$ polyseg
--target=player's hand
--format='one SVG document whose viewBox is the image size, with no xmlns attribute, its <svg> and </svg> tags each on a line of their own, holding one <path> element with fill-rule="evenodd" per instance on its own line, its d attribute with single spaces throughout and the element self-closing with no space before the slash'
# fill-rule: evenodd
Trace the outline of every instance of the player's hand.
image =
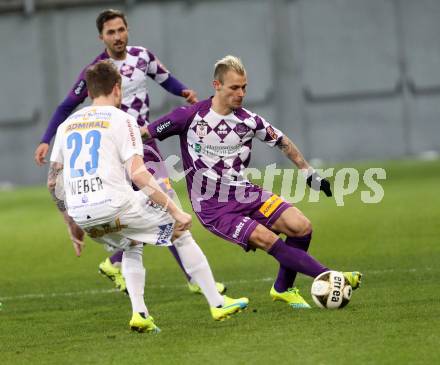
<svg viewBox="0 0 440 365">
<path fill-rule="evenodd" d="M 148 130 L 147 126 L 143 126 L 139 128 L 141 135 L 142 141 L 147 141 L 152 138 Z"/>
<path fill-rule="evenodd" d="M 79 227 L 73 220 L 69 222 L 68 221 L 67 225 L 69 236 L 71 240 L 76 256 L 80 257 L 83 248 L 84 246 L 84 239 L 85 233 L 81 227 Z"/>
<path fill-rule="evenodd" d="M 331 197 L 332 193 L 330 183 L 327 179 L 321 177 L 315 170 L 311 169 L 309 169 L 309 170 L 305 172 L 307 185 L 314 190 L 319 191 L 323 191 L 327 197 Z"/>
<path fill-rule="evenodd" d="M 174 212 L 173 217 L 176 221 L 175 228 L 176 230 L 181 231 L 190 229 L 192 222 L 192 217 L 191 215 L 187 213 L 182 211 L 179 211 L 175 213 Z"/>
<path fill-rule="evenodd" d="M 189 89 L 186 89 L 182 90 L 182 97 L 184 97 L 188 103 L 193 104 L 198 102 L 197 93 L 193 90 Z"/>
<path fill-rule="evenodd" d="M 44 164 L 48 162 L 45 159 L 49 149 L 49 144 L 45 143 L 40 143 L 36 149 L 34 153 L 34 159 L 37 165 L 40 166 L 44 165 Z"/>
</svg>

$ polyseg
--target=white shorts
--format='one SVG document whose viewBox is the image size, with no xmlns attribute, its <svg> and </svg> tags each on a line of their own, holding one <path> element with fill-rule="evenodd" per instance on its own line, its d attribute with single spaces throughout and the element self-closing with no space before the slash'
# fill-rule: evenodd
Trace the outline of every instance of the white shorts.
<svg viewBox="0 0 440 365">
<path fill-rule="evenodd" d="M 95 225 L 80 225 L 88 234 L 95 241 L 106 245 L 108 250 L 125 249 L 131 245 L 135 241 L 158 246 L 170 246 L 172 234 L 174 229 L 174 219 L 166 212 L 163 209 L 151 204 L 147 197 L 139 190 L 136 194 L 138 199 L 129 205 L 128 209 L 124 210 L 116 217 L 112 218 L 108 223 Z"/>
</svg>

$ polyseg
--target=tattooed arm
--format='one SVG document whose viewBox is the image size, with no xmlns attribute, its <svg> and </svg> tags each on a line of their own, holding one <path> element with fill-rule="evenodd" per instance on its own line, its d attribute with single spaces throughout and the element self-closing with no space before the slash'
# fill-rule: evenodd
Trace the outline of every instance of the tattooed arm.
<svg viewBox="0 0 440 365">
<path fill-rule="evenodd" d="M 61 183 L 62 179 L 63 165 L 57 162 L 51 162 L 49 169 L 47 182 L 47 186 L 50 193 L 58 209 L 61 213 L 67 226 L 69 235 L 70 238 L 77 256 L 80 256 L 82 249 L 84 245 L 84 231 L 74 221 L 67 213 L 63 198 L 62 197 L 64 194 L 64 190 Z"/>
<path fill-rule="evenodd" d="M 63 166 L 61 163 L 55 162 L 51 162 L 50 165 L 48 173 L 47 184 L 48 189 L 58 209 L 62 213 L 66 211 L 66 208 L 63 199 L 58 198 L 55 191 L 57 186 L 57 179 L 62 176 Z"/>
<path fill-rule="evenodd" d="M 281 139 L 277 146 L 299 169 L 303 170 L 307 170 L 311 167 L 304 158 L 302 154 L 298 148 L 288 137 L 284 135 Z"/>
</svg>

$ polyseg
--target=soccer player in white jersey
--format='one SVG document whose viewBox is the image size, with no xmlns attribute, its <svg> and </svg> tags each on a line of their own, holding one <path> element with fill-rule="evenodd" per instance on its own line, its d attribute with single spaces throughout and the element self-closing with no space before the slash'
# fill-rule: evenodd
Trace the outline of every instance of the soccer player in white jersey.
<svg viewBox="0 0 440 365">
<path fill-rule="evenodd" d="M 110 9 L 102 12 L 98 15 L 96 23 L 100 38 L 103 42 L 106 48 L 91 64 L 104 60 L 109 60 L 115 65 L 121 74 L 123 97 L 121 105 L 121 109 L 134 117 L 141 127 L 149 123 L 149 98 L 147 80 L 150 78 L 174 95 L 185 97 L 190 104 L 197 101 L 196 93 L 184 85 L 170 73 L 150 50 L 139 46 L 128 46 L 128 26 L 126 17 L 122 12 Z M 57 108 L 40 143 L 35 152 L 35 160 L 38 165 L 43 164 L 51 140 L 59 126 L 87 96 L 87 86 L 85 80 L 85 67 L 66 98 Z M 162 187 L 170 196 L 174 196 L 174 192 L 170 184 L 164 164 L 157 146 L 154 141 L 144 144 L 144 162 L 149 171 L 158 179 Z M 123 291 L 125 290 L 125 283 L 119 267 L 122 257 L 122 250 L 114 254 L 99 265 L 100 271 L 115 282 L 116 287 Z M 81 242 L 85 233 L 72 224 L 70 218 L 64 214 L 70 236 L 73 242 Z M 188 280 L 188 287 L 192 292 L 200 293 L 200 288 L 195 284 L 190 275 L 183 270 Z M 182 269 L 184 269 L 175 247 L 168 247 Z M 217 283 L 218 292 L 223 293 L 226 289 L 222 283 Z M 193 239 L 189 235 L 187 239 Z"/>
<path fill-rule="evenodd" d="M 119 109 L 121 98 L 121 76 L 109 61 L 101 61 L 86 70 L 86 80 L 93 103 L 71 115 L 58 127 L 49 170 L 49 190 L 60 206 L 65 201 L 68 214 L 76 225 L 82 228 L 95 240 L 113 249 L 123 249 L 122 268 L 133 310 L 130 326 L 133 330 L 157 332 L 158 328 L 149 314 L 144 301 L 145 272 L 142 261 L 143 243 L 160 246 L 173 244 L 179 253 L 185 270 L 190 273 L 208 301 L 213 319 L 220 320 L 247 307 L 248 298 L 233 299 L 219 294 L 207 260 L 194 241 L 186 239 L 191 222 L 191 216 L 180 209 L 162 190 L 154 178 L 145 167 L 143 161 L 143 147 L 138 125 L 133 117 Z M 62 190 L 65 199 L 61 200 L 56 193 L 58 176 L 64 167 Z M 75 241 L 74 246 L 76 254 L 80 255 L 83 244 Z M 130 179 L 142 191 L 135 191 L 125 177 L 127 173 Z"/>
<path fill-rule="evenodd" d="M 273 193 L 251 183 L 244 177 L 244 170 L 249 165 L 253 139 L 257 138 L 271 147 L 276 146 L 303 172 L 309 186 L 316 190 L 323 190 L 328 197 L 332 194 L 329 182 L 319 176 L 307 162 L 299 150 L 289 138 L 258 115 L 242 107 L 246 93 L 247 81 L 246 72 L 241 60 L 233 56 L 227 56 L 215 64 L 213 86 L 215 90 L 214 96 L 188 107 L 181 107 L 166 115 L 142 129 L 146 139 L 155 138 L 162 140 L 173 135 L 179 135 L 188 190 L 193 208 L 200 221 L 208 230 L 222 238 L 237 244 L 246 250 L 262 249 L 275 258 L 279 264 L 279 271 L 275 282 L 270 291 L 272 299 L 286 302 L 293 308 L 310 308 L 293 285 L 298 271 L 314 278 L 328 269 L 312 257 L 307 252 L 312 236 L 312 225 L 300 210 Z M 355 290 L 360 284 L 361 276 L 360 272 L 345 272 L 344 274 Z M 284 241 L 277 235 L 283 232 L 287 237 Z"/>
</svg>

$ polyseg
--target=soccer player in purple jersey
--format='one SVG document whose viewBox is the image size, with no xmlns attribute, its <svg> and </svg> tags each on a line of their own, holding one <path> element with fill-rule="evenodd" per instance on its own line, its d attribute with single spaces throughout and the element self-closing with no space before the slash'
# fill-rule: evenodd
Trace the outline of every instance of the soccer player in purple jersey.
<svg viewBox="0 0 440 365">
<path fill-rule="evenodd" d="M 293 308 L 311 308 L 293 286 L 298 271 L 313 278 L 329 269 L 307 253 L 312 236 L 312 225 L 300 210 L 273 193 L 251 183 L 245 179 L 244 172 L 250 161 L 252 144 L 255 137 L 271 147 L 276 146 L 303 172 L 311 189 L 323 191 L 328 197 L 332 194 L 329 182 L 318 175 L 304 158 L 300 151 L 289 138 L 258 115 L 242 107 L 247 85 L 246 71 L 240 59 L 233 56 L 226 56 L 215 64 L 213 86 L 215 90 L 214 96 L 190 106 L 177 108 L 173 112 L 142 128 L 145 139 L 154 138 L 161 140 L 173 135 L 179 135 L 188 191 L 190 195 L 193 208 L 199 220 L 208 230 L 222 238 L 237 244 L 246 250 L 262 249 L 275 258 L 279 264 L 278 276 L 270 291 L 272 299 L 286 302 Z M 362 275 L 358 272 L 343 272 L 353 289 L 359 287 Z M 278 235 L 283 232 L 287 238 L 283 241 Z"/>
<path fill-rule="evenodd" d="M 149 98 L 146 79 L 150 78 L 174 95 L 185 97 L 188 103 L 195 103 L 197 99 L 196 93 L 184 85 L 170 73 L 150 50 L 139 46 L 128 46 L 128 24 L 125 16 L 121 11 L 109 9 L 100 13 L 97 18 L 96 23 L 100 38 L 103 42 L 106 48 L 92 63 L 84 68 L 73 87 L 65 99 L 58 107 L 52 117 L 40 144 L 35 151 L 35 160 L 38 165 L 44 164 L 50 141 L 54 136 L 58 127 L 73 111 L 80 104 L 85 100 L 88 94 L 85 78 L 85 72 L 88 66 L 95 64 L 102 60 L 108 60 L 114 64 L 121 74 L 123 99 L 122 100 L 121 109 L 134 117 L 140 127 L 149 123 Z M 159 151 L 155 143 L 152 141 L 144 145 L 144 161 L 148 169 L 161 184 L 161 187 L 171 196 L 175 195 L 171 186 Z M 110 278 L 121 291 L 125 291 L 126 287 L 120 268 L 122 257 L 122 251 L 119 251 L 99 265 L 100 272 Z M 62 212 L 73 244 L 79 244 L 83 241 L 84 233 L 65 212 Z M 169 246 L 171 251 L 187 278 L 190 291 L 196 293 L 201 293 L 200 289 L 185 271 L 175 247 Z M 216 283 L 218 292 L 225 293 L 226 287 L 221 283 Z M 187 240 L 193 240 L 192 236 L 188 235 Z"/>
</svg>

